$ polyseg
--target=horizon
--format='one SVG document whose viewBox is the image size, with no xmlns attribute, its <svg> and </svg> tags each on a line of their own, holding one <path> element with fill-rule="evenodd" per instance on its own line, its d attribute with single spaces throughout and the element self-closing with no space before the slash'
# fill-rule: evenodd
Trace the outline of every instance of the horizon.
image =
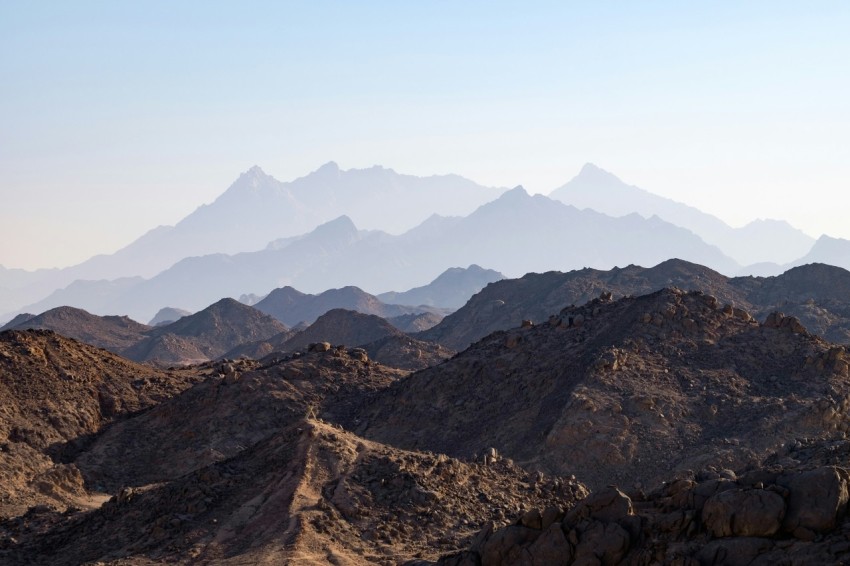
<svg viewBox="0 0 850 566">
<path fill-rule="evenodd" d="M 840 71 L 850 55 L 850 5 L 833 1 L 804 6 L 764 1 L 742 5 L 732 2 L 680 6 L 670 1 L 646 6 L 536 2 L 519 7 L 501 3 L 403 5 L 380 1 L 361 7 L 329 2 L 298 4 L 153 3 L 127 7 L 88 2 L 0 5 L 0 50 L 0 70 L 7 79 L 0 107 L 0 190 L 4 205 L 0 214 L 0 265 L 9 268 L 67 267 L 98 254 L 111 254 L 157 226 L 173 224 L 218 196 L 253 163 L 282 182 L 304 176 L 332 159 L 344 170 L 381 166 L 418 177 L 454 173 L 486 186 L 523 187 L 531 194 L 548 194 L 574 177 L 584 163 L 593 163 L 629 184 L 702 210 L 736 227 L 761 218 L 783 220 L 815 238 L 821 235 L 850 239 L 847 181 L 850 177 L 850 77 Z"/>
</svg>

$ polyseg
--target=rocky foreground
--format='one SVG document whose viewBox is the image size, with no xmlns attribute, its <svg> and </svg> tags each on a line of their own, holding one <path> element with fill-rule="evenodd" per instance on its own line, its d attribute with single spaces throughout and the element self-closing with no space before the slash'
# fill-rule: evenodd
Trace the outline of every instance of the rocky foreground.
<svg viewBox="0 0 850 566">
<path fill-rule="evenodd" d="M 840 564 L 850 562 L 850 439 L 850 358 L 843 348 L 808 332 L 799 319 L 774 312 L 761 319 L 710 294 L 667 289 L 647 295 L 617 299 L 607 292 L 582 305 L 562 307 L 544 321 L 493 333 L 446 361 L 409 337 L 392 334 L 372 350 L 316 342 L 296 352 L 273 352 L 258 360 L 224 360 L 169 371 L 141 365 L 48 331 L 0 332 L 0 564 L 304 564 L 587 565 Z"/>
</svg>

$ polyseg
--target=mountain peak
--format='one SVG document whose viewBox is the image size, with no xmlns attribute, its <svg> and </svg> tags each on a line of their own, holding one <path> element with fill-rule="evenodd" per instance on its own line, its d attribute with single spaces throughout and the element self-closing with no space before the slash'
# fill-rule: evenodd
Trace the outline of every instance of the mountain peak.
<svg viewBox="0 0 850 566">
<path fill-rule="evenodd" d="M 603 169 L 592 163 L 589 162 L 584 164 L 579 173 L 575 179 L 580 179 L 586 181 L 592 181 L 598 183 L 602 182 L 611 183 L 615 182 L 621 185 L 622 181 L 617 176 Z"/>
<path fill-rule="evenodd" d="M 315 174 L 322 175 L 338 175 L 341 171 L 337 163 L 333 161 L 329 161 L 318 168 L 315 172 Z"/>
</svg>

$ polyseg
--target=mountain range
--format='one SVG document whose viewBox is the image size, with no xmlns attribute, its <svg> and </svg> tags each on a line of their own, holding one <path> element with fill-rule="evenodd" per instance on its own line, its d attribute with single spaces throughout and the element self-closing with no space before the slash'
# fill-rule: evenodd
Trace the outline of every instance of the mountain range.
<svg viewBox="0 0 850 566">
<path fill-rule="evenodd" d="M 672 287 L 709 293 L 723 303 L 746 309 L 761 320 L 775 310 L 798 317 L 809 330 L 834 342 L 850 344 L 850 307 L 847 302 L 850 291 L 850 272 L 842 268 L 821 264 L 810 264 L 793 268 L 778 276 L 762 277 L 747 276 L 730 278 L 703 266 L 677 259 L 665 261 L 649 269 L 634 265 L 608 270 L 585 269 L 565 272 L 530 273 L 518 279 L 507 279 L 491 284 L 470 299 L 468 303 L 433 327 L 420 333 L 419 337 L 460 351 L 492 332 L 519 326 L 524 319 L 536 323 L 545 323 L 550 315 L 565 305 L 582 304 L 606 292 L 618 297 L 641 295 Z"/>
<path fill-rule="evenodd" d="M 122 313 L 140 320 L 149 320 L 164 305 L 195 311 L 220 297 L 237 297 L 247 292 L 265 293 L 275 288 L 288 285 L 310 293 L 350 285 L 376 293 L 411 288 L 433 279 L 452 265 L 486 265 L 512 278 L 527 273 L 590 266 L 603 269 L 635 262 L 650 266 L 671 257 L 681 257 L 730 274 L 738 270 L 738 264 L 688 231 L 656 218 L 645 219 L 636 214 L 616 219 L 590 210 L 580 210 L 540 195 L 531 196 L 521 188 L 514 188 L 465 217 L 433 217 L 416 228 L 396 237 L 384 232 L 358 230 L 351 219 L 344 215 L 281 247 L 232 255 L 216 254 L 184 259 L 152 278 L 117 288 L 113 282 L 88 282 L 64 289 L 25 309 L 34 312 L 70 303 L 97 314 Z"/>
<path fill-rule="evenodd" d="M 22 312 L 39 312 L 66 304 L 104 315 L 126 315 L 148 321 L 165 305 L 194 312 L 222 297 L 263 297 L 269 290 L 289 285 L 311 294 L 352 284 L 376 294 L 416 289 L 453 266 L 477 264 L 512 278 L 528 273 L 589 267 L 604 269 L 634 263 L 650 266 L 673 256 L 702 264 L 728 275 L 775 275 L 812 261 L 850 268 L 850 241 L 822 236 L 817 241 L 781 221 L 757 220 L 742 228 L 731 228 L 716 217 L 625 183 L 591 163 L 548 198 L 523 191 L 487 188 L 452 174 L 420 178 L 377 167 L 344 171 L 330 162 L 307 176 L 282 183 L 255 167 L 241 175 L 217 200 L 198 209 L 172 227 L 158 227 L 114 255 L 98 256 L 72 268 L 28 271 L 0 267 L 0 310 L 5 321 Z M 411 291 L 393 301 L 457 308 L 478 288 L 475 282 L 468 289 L 452 281 L 458 296 L 429 296 Z"/>
<path fill-rule="evenodd" d="M 549 197 L 580 208 L 589 208 L 615 217 L 636 213 L 647 218 L 656 216 L 675 225 L 691 230 L 707 243 L 716 246 L 742 266 L 760 263 L 788 264 L 805 255 L 813 247 L 814 239 L 784 221 L 759 219 L 753 221 L 741 228 L 732 228 L 721 220 L 696 208 L 651 193 L 638 187 L 626 184 L 614 175 L 588 162 L 578 175 L 569 182 L 550 193 Z"/>
<path fill-rule="evenodd" d="M 127 246 L 112 254 L 96 256 L 78 265 L 63 269 L 43 269 L 32 272 L 0 267 L 0 312 L 10 311 L 43 298 L 51 293 L 76 281 L 112 280 L 131 277 L 149 278 L 185 258 L 217 253 L 231 254 L 262 249 L 274 240 L 301 235 L 345 213 L 367 229 L 378 228 L 397 233 L 412 228 L 433 214 L 462 215 L 499 196 L 505 189 L 484 187 L 456 175 L 421 177 L 400 174 L 382 167 L 342 170 L 334 162 L 329 162 L 310 174 L 289 182 L 279 181 L 255 166 L 244 173 L 212 203 L 202 205 L 175 225 L 154 228 Z"/>
</svg>

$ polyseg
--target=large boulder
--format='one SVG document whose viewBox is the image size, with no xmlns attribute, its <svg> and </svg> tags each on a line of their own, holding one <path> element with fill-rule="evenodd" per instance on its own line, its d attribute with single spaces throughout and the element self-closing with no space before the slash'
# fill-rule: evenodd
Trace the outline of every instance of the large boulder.
<svg viewBox="0 0 850 566">
<path fill-rule="evenodd" d="M 848 474 L 846 470 L 831 466 L 824 467 L 780 477 L 778 483 L 790 491 L 787 510 L 783 526 L 786 531 L 793 533 L 799 529 L 817 532 L 825 532 L 835 528 L 837 521 L 845 515 L 850 497 L 848 493 Z"/>
<path fill-rule="evenodd" d="M 715 537 L 739 536 L 744 537 L 770 537 L 780 531 L 785 513 L 785 502 L 781 495 L 764 489 L 733 489 L 715 494 L 705 503 L 702 513 L 702 519 L 705 526 Z"/>
</svg>

